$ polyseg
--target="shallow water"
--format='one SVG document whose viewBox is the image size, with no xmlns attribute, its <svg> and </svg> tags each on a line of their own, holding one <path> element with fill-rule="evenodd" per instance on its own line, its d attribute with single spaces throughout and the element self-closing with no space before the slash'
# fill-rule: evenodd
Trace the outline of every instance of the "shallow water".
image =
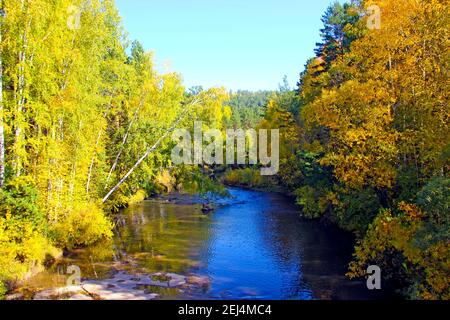
<svg viewBox="0 0 450 320">
<path fill-rule="evenodd" d="M 202 214 L 200 204 L 180 204 L 146 201 L 127 208 L 119 217 L 114 240 L 91 248 L 75 251 L 45 272 L 31 279 L 25 286 L 29 288 L 44 288 L 61 285 L 66 280 L 66 267 L 73 264 L 80 266 L 83 278 L 106 278 L 115 264 L 119 263 L 129 269 L 148 273 L 161 271 L 206 276 L 211 280 L 210 284 L 194 291 L 181 293 L 174 291 L 162 292 L 162 298 L 171 299 L 183 298 L 194 299 L 370 299 L 383 297 L 380 292 L 369 291 L 363 281 L 350 281 L 345 276 L 352 252 L 353 240 L 351 236 L 335 228 L 299 218 L 298 208 L 293 205 L 291 200 L 279 194 L 230 188 L 231 198 L 219 199 L 220 207 L 209 215 Z"/>
</svg>

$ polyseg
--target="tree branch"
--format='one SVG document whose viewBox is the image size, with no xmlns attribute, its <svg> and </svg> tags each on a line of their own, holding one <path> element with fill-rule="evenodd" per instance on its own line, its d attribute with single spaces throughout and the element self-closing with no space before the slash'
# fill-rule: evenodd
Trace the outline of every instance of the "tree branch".
<svg viewBox="0 0 450 320">
<path fill-rule="evenodd" d="M 173 123 L 160 138 L 156 141 L 154 145 L 146 151 L 146 152 L 134 165 L 125 175 L 106 195 L 103 199 L 101 203 L 105 203 L 109 198 L 119 187 L 133 172 L 150 154 L 154 151 L 171 132 L 175 129 L 178 124 L 184 117 L 189 112 L 189 108 L 199 103 L 200 101 L 199 99 L 195 99 L 185 110 Z"/>
</svg>

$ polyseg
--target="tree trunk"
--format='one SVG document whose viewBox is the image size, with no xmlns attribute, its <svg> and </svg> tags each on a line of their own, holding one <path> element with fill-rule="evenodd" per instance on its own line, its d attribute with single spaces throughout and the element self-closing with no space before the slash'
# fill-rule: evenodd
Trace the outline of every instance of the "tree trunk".
<svg viewBox="0 0 450 320">
<path fill-rule="evenodd" d="M 109 185 L 108 185 L 112 174 L 115 169 L 117 165 L 124 148 L 125 145 L 129 136 L 130 131 L 134 122 L 137 118 L 140 109 L 142 108 L 146 94 L 141 98 L 139 105 L 135 111 L 135 112 L 131 121 L 130 122 L 125 135 L 122 141 L 122 143 L 118 153 L 112 166 L 108 174 L 106 181 L 105 189 L 107 189 Z"/>
<path fill-rule="evenodd" d="M 22 168 L 22 160 L 19 153 L 21 148 L 22 141 L 22 129 L 21 124 L 23 111 L 25 104 L 25 88 L 26 84 L 25 79 L 25 65 L 26 61 L 27 39 L 27 32 L 31 25 L 31 17 L 28 22 L 24 27 L 23 33 L 21 37 L 22 43 L 22 47 L 19 53 L 19 61 L 18 84 L 17 111 L 16 117 L 15 132 L 15 146 L 14 148 L 16 153 L 14 157 L 14 167 L 16 176 L 20 176 Z M 22 0 L 21 5 L 22 11 L 27 9 L 25 7 L 25 2 L 26 1 Z M 26 11 L 24 15 L 26 17 Z"/>
<path fill-rule="evenodd" d="M 104 204 L 108 199 L 133 172 L 163 141 L 176 127 L 176 126 L 184 117 L 189 111 L 189 106 L 187 106 L 185 110 L 173 123 L 165 132 L 155 143 L 152 147 L 148 149 L 142 157 L 138 159 L 138 160 L 134 165 L 125 175 L 107 194 L 102 201 Z M 196 100 L 189 105 L 193 106 L 200 102 Z"/>
<path fill-rule="evenodd" d="M 0 188 L 4 187 L 5 177 L 5 148 L 4 129 L 4 125 L 3 96 L 3 67 L 2 56 L 3 52 L 2 47 L 2 36 L 3 18 L 2 13 L 3 15 L 3 6 L 1 3 L 0 8 L 0 65 Z"/>
<path fill-rule="evenodd" d="M 89 169 L 87 181 L 86 187 L 86 191 L 87 195 L 89 195 L 90 185 L 92 173 L 93 168 L 97 151 L 95 150 L 94 153 L 93 157 L 92 157 Z M 100 130 L 98 134 L 96 142 L 95 149 L 97 149 L 97 148 L 99 144 L 102 133 L 102 130 Z"/>
</svg>

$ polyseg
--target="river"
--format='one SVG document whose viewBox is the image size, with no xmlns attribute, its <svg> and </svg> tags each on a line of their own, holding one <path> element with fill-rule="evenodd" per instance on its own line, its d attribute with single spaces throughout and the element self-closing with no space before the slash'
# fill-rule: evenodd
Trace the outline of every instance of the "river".
<svg viewBox="0 0 450 320">
<path fill-rule="evenodd" d="M 316 221 L 305 220 L 299 217 L 299 210 L 290 199 L 280 194 L 230 188 L 231 198 L 217 198 L 218 209 L 205 215 L 200 204 L 168 201 L 145 201 L 123 210 L 119 216 L 113 241 L 84 249 L 75 250 L 49 268 L 26 282 L 23 287 L 29 289 L 43 289 L 60 285 L 68 276 L 64 274 L 67 266 L 74 265 L 80 266 L 83 278 L 100 279 L 108 277 L 115 265 L 119 263 L 131 272 L 138 270 L 142 272 L 170 272 L 184 275 L 191 274 L 209 278 L 208 285 L 192 290 L 159 289 L 161 299 L 372 299 L 381 297 L 380 293 L 367 290 L 365 281 L 351 281 L 344 276 L 352 254 L 353 242 L 352 236 L 332 226 L 325 226 Z"/>
</svg>

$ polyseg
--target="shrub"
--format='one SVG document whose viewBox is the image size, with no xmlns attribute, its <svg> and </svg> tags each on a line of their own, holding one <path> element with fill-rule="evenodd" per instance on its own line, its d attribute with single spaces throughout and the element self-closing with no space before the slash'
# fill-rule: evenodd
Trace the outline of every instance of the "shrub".
<svg viewBox="0 0 450 320">
<path fill-rule="evenodd" d="M 424 233 L 420 232 L 429 219 L 429 215 L 414 204 L 400 203 L 399 212 L 395 215 L 389 210 L 382 211 L 369 228 L 365 237 L 356 248 L 355 254 L 356 260 L 350 264 L 350 277 L 363 276 L 367 265 L 374 264 L 381 266 L 391 266 L 391 269 L 402 269 L 408 279 L 409 286 L 403 291 L 412 299 L 450 299 L 450 246 L 448 238 L 448 224 L 446 239 L 439 240 L 430 242 L 423 238 Z M 401 254 L 401 260 L 396 262 L 390 258 L 390 253 L 395 251 Z"/>
<path fill-rule="evenodd" d="M 359 235 L 363 235 L 378 214 L 381 207 L 376 193 L 372 189 L 369 188 L 365 189 L 361 189 L 357 190 L 353 189 L 341 190 L 338 192 L 339 196 L 339 204 L 334 207 L 333 214 L 333 218 L 338 225 L 343 229 L 356 232 Z"/>
<path fill-rule="evenodd" d="M 15 217 L 8 213 L 4 217 L 0 217 L 0 282 L 12 281 L 21 278 L 31 271 L 41 269 L 43 263 L 48 255 L 55 256 L 59 253 L 49 242 L 46 237 L 42 234 L 42 230 L 37 229 L 35 225 L 31 222 Z"/>
<path fill-rule="evenodd" d="M 55 242 L 60 246 L 69 249 L 76 247 L 87 246 L 103 239 L 108 239 L 112 237 L 112 231 L 113 225 L 98 206 L 92 203 L 80 203 L 69 211 L 50 226 L 50 233 Z"/>
<path fill-rule="evenodd" d="M 185 192 L 191 194 L 198 194 L 202 196 L 206 196 L 214 194 L 217 195 L 227 196 L 228 193 L 223 185 L 217 181 L 214 177 L 207 174 L 198 168 L 189 168 L 189 169 L 185 167 L 180 169 L 179 171 L 175 173 L 177 183 L 177 187 L 178 191 Z"/>
<path fill-rule="evenodd" d="M 21 278 L 31 271 L 40 269 L 47 256 L 57 256 L 60 252 L 51 245 L 47 238 L 47 227 L 45 216 L 36 204 L 37 194 L 33 184 L 25 178 L 11 179 L 10 183 L 0 190 L 0 295 L 6 291 L 6 283 Z"/>
<path fill-rule="evenodd" d="M 140 189 L 133 195 L 129 198 L 128 203 L 130 205 L 137 203 L 139 203 L 145 200 L 147 196 L 147 194 L 145 190 Z"/>
<path fill-rule="evenodd" d="M 325 212 L 327 208 L 326 202 L 322 201 L 324 195 L 320 191 L 312 187 L 308 186 L 304 186 L 295 190 L 296 202 L 298 205 L 302 207 L 302 216 L 312 219 L 318 218 L 322 216 Z"/>
<path fill-rule="evenodd" d="M 450 208 L 450 178 L 438 177 L 430 180 L 424 187 L 417 195 L 417 204 L 424 210 L 426 210 L 433 222 L 437 224 L 448 224 L 450 215 L 449 216 Z"/>
<path fill-rule="evenodd" d="M 260 188 L 269 186 L 268 180 L 261 176 L 260 171 L 256 169 L 250 168 L 246 168 L 242 169 L 238 169 L 232 170 L 227 171 L 223 179 L 226 184 L 233 186 L 246 186 L 252 188 Z"/>
</svg>

